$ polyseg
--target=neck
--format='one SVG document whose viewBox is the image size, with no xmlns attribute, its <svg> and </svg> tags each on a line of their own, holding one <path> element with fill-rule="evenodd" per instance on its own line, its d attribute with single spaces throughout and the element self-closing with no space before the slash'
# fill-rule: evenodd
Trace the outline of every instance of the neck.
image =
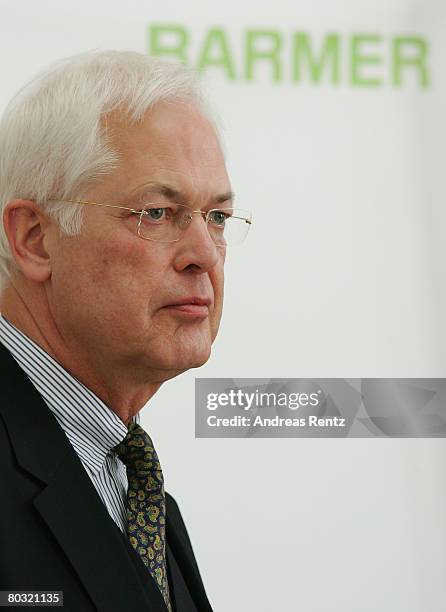
<svg viewBox="0 0 446 612">
<path fill-rule="evenodd" d="M 24 287 L 19 278 L 13 278 L 0 297 L 0 313 L 12 324 L 38 345 L 72 375 L 80 381 L 96 395 L 127 424 L 134 415 L 144 406 L 160 387 L 163 380 L 137 381 L 129 375 L 129 368 L 114 367 L 109 363 L 103 362 L 97 354 L 92 357 L 86 352 L 67 346 L 49 309 L 43 285 Z M 32 309 L 28 306 L 32 303 Z"/>
</svg>

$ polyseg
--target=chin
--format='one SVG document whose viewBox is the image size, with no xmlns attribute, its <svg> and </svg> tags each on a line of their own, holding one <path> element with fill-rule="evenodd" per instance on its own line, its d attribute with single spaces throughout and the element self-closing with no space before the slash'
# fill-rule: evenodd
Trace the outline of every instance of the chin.
<svg viewBox="0 0 446 612">
<path fill-rule="evenodd" d="M 183 372 L 192 368 L 197 368 L 205 364 L 208 360 L 211 354 L 212 344 L 212 337 L 209 329 L 196 331 L 189 328 L 188 330 L 181 329 L 175 334 L 160 334 L 155 342 L 145 347 L 146 355 L 148 360 L 152 366 L 164 370 Z"/>
<path fill-rule="evenodd" d="M 206 357 L 198 360 L 191 365 L 190 368 L 197 368 L 202 366 L 209 360 L 210 354 L 210 352 Z"/>
<path fill-rule="evenodd" d="M 211 345 L 208 348 L 200 350 L 185 350 L 180 359 L 178 359 L 178 354 L 176 360 L 179 367 L 183 370 L 200 367 L 208 361 L 211 354 Z"/>
<path fill-rule="evenodd" d="M 209 359 L 211 352 L 210 350 L 205 353 L 206 354 L 197 355 L 193 357 L 191 356 L 190 355 L 188 359 L 186 359 L 188 365 L 185 367 L 188 369 L 193 368 L 197 368 L 203 366 Z"/>
</svg>

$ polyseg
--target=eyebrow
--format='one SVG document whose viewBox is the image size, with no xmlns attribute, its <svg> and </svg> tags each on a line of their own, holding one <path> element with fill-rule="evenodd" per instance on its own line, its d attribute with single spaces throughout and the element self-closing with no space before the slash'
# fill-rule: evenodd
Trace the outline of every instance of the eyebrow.
<svg viewBox="0 0 446 612">
<path fill-rule="evenodd" d="M 179 202 L 183 202 L 187 200 L 186 195 L 181 191 L 172 187 L 167 184 L 155 182 L 152 182 L 141 185 L 133 190 L 131 194 L 135 194 L 139 191 L 144 189 L 146 191 L 154 194 L 161 195 L 171 201 Z M 231 202 L 234 200 L 235 196 L 234 192 L 229 191 L 224 193 L 215 195 L 211 198 L 211 202 L 215 204 L 221 204 L 227 202 Z"/>
</svg>

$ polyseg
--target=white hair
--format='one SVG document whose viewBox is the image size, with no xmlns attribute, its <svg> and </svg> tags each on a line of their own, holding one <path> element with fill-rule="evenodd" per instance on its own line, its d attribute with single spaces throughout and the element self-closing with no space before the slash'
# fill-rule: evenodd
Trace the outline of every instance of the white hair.
<svg viewBox="0 0 446 612">
<path fill-rule="evenodd" d="M 208 116 L 208 111 L 202 94 L 197 75 L 183 65 L 133 52 L 121 51 L 95 51 L 77 55 L 58 61 L 23 87 L 9 103 L 0 122 L 0 211 L 2 215 L 7 202 L 17 198 L 33 200 L 55 219 L 63 233 L 74 235 L 80 232 L 82 224 L 82 207 L 49 201 L 82 198 L 82 192 L 97 179 L 112 172 L 119 160 L 119 152 L 115 150 L 104 128 L 103 117 L 114 111 L 120 111 L 129 125 L 138 122 L 148 109 L 159 101 L 175 98 L 192 101 Z M 0 292 L 8 281 L 13 261 L 2 222 L 0 228 Z"/>
</svg>

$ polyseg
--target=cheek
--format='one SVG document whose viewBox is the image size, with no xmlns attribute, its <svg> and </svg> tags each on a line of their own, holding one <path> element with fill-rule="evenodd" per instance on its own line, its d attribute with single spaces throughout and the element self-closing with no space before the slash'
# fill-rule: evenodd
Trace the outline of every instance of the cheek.
<svg viewBox="0 0 446 612">
<path fill-rule="evenodd" d="M 224 282 L 224 267 L 226 254 L 226 250 L 222 250 L 221 258 L 215 269 L 215 274 L 216 278 L 215 282 L 216 286 L 216 290 L 222 299 L 223 298 Z"/>
<path fill-rule="evenodd" d="M 217 301 L 220 302 L 220 307 L 223 298 L 224 284 L 224 273 L 223 268 L 216 273 L 214 282 L 213 283 L 215 295 Z"/>
<path fill-rule="evenodd" d="M 214 297 L 214 325 L 218 326 L 221 316 L 223 303 L 224 287 L 224 258 L 220 266 L 220 264 L 214 269 L 210 275 L 211 282 L 213 287 Z"/>
<path fill-rule="evenodd" d="M 121 310 L 127 307 L 134 311 L 141 309 L 147 310 L 148 304 L 155 299 L 159 293 L 165 273 L 165 268 L 162 261 L 147 256 L 147 252 L 141 252 L 141 249 L 133 247 L 132 249 L 122 250 L 120 256 L 115 252 L 106 251 L 102 256 L 100 265 L 96 267 L 93 282 L 100 288 L 104 298 Z"/>
<path fill-rule="evenodd" d="M 146 312 L 151 299 L 156 293 L 163 276 L 163 262 L 158 258 L 150 257 L 144 244 L 140 245 L 138 240 L 118 239 L 112 236 L 110 240 L 97 240 L 94 245 L 81 242 L 60 256 L 64 258 L 56 272 L 59 283 L 59 291 L 65 292 L 66 300 L 74 300 L 97 313 L 98 317 L 103 317 L 109 321 L 117 317 L 134 318 L 135 314 L 142 309 Z"/>
</svg>

